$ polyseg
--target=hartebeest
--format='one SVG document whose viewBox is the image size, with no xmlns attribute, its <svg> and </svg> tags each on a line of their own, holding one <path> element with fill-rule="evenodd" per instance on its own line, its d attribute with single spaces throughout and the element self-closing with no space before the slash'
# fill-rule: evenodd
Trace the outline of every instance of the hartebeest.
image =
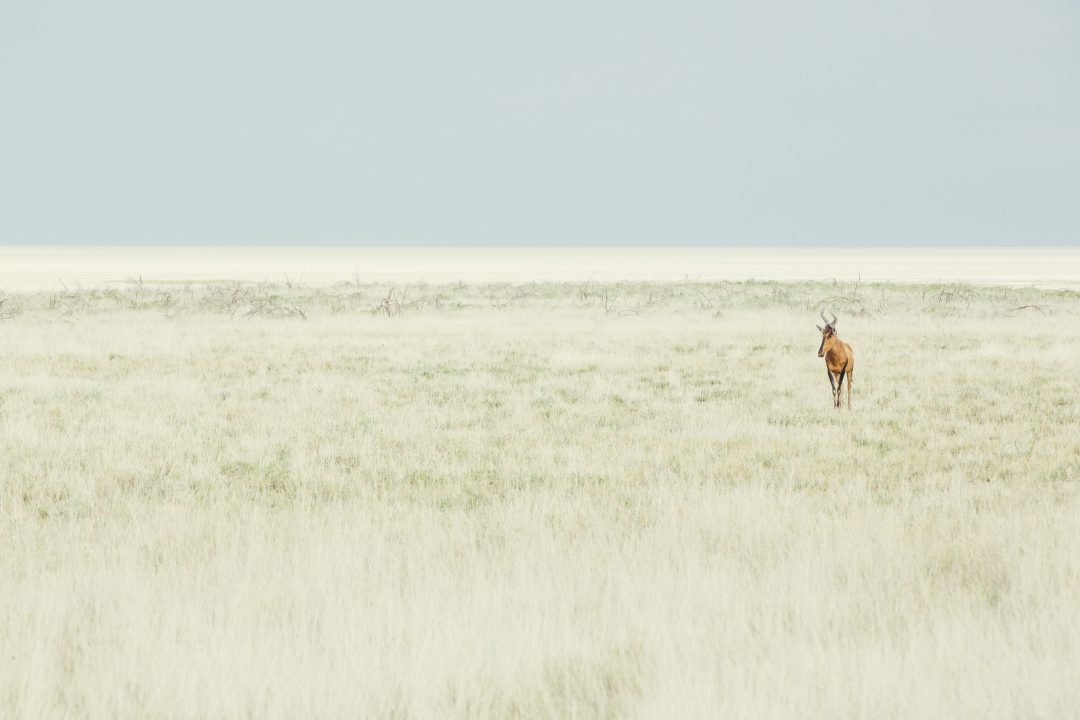
<svg viewBox="0 0 1080 720">
<path fill-rule="evenodd" d="M 841 405 L 841 390 L 846 376 L 848 382 L 847 389 L 848 408 L 851 409 L 851 387 L 853 378 L 854 354 L 851 346 L 840 340 L 836 333 L 837 318 L 833 312 L 831 322 L 825 318 L 823 311 L 818 311 L 825 323 L 825 327 L 817 326 L 818 330 L 822 332 L 822 340 L 818 353 L 818 357 L 824 357 L 828 375 L 833 394 L 834 406 L 839 409 Z"/>
</svg>

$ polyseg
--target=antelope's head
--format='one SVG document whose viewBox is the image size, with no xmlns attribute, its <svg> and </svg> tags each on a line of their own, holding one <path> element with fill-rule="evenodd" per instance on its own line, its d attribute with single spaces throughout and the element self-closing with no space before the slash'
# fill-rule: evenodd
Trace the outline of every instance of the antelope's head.
<svg viewBox="0 0 1080 720">
<path fill-rule="evenodd" d="M 823 311 L 819 311 L 820 316 L 825 323 L 824 327 L 820 326 L 816 326 L 818 330 L 822 333 L 822 341 L 819 347 L 818 356 L 823 357 L 830 350 L 837 340 L 836 331 L 837 318 L 833 313 L 831 321 L 825 318 Z"/>
</svg>

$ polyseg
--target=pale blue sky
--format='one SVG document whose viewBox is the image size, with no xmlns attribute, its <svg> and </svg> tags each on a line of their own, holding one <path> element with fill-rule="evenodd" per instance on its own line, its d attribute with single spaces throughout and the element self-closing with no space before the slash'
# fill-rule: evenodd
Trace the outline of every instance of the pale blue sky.
<svg viewBox="0 0 1080 720">
<path fill-rule="evenodd" d="M 631 1 L 610 0 L 333 2 L 0 0 L 0 244 L 564 245 L 1080 245 L 1080 5 L 1073 0 Z"/>
</svg>

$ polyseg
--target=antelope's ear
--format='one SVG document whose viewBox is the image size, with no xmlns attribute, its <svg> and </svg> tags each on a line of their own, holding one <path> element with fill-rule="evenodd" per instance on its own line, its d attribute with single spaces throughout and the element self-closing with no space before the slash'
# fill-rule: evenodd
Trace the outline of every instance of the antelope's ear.
<svg viewBox="0 0 1080 720">
<path fill-rule="evenodd" d="M 823 328 L 820 326 L 815 325 L 815 326 L 820 332 L 824 332 Z"/>
</svg>

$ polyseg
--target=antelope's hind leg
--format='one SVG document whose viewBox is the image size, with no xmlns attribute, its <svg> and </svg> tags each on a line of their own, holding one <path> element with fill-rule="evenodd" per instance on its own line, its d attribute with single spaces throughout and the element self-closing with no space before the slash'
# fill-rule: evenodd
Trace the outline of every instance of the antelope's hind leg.
<svg viewBox="0 0 1080 720">
<path fill-rule="evenodd" d="M 853 371 L 849 370 L 847 376 L 848 381 L 847 386 L 847 399 L 848 409 L 851 410 L 851 399 L 853 379 Z"/>
</svg>

